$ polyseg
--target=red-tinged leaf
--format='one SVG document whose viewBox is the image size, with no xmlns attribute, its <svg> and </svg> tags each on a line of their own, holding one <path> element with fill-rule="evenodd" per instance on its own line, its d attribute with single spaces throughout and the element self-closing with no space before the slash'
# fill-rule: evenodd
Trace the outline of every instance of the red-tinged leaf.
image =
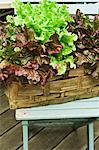
<svg viewBox="0 0 99 150">
<path fill-rule="evenodd" d="M 37 71 L 33 70 L 27 70 L 27 78 L 28 80 L 32 80 L 33 83 L 36 84 L 39 82 L 40 82 L 40 77 Z"/>
<path fill-rule="evenodd" d="M 83 63 L 88 63 L 89 61 L 87 57 L 82 54 L 78 52 L 76 53 L 75 54 L 77 58 L 77 64 L 80 65 L 85 64 Z"/>
<path fill-rule="evenodd" d="M 0 72 L 0 80 L 4 80 L 9 77 L 8 76 L 8 75 L 2 72 Z"/>
<path fill-rule="evenodd" d="M 39 68 L 39 64 L 38 66 L 37 61 L 28 61 L 28 63 L 22 67 L 27 68 L 37 70 Z"/>
<path fill-rule="evenodd" d="M 94 51 L 99 54 L 99 48 L 94 48 Z"/>
<path fill-rule="evenodd" d="M 18 76 L 25 76 L 26 78 L 27 72 L 27 71 L 21 67 L 19 67 L 19 68 L 15 70 L 15 75 Z"/>
<path fill-rule="evenodd" d="M 58 54 L 60 52 L 61 48 L 62 47 L 58 47 L 54 50 L 49 50 L 48 53 L 51 54 Z"/>
<path fill-rule="evenodd" d="M 10 74 L 15 74 L 15 71 L 18 70 L 18 67 L 14 65 L 9 65 L 11 66 L 7 67 L 7 69 L 6 69 L 9 75 Z"/>
<path fill-rule="evenodd" d="M 79 65 L 84 65 L 85 69 L 87 73 L 90 74 L 95 77 L 97 72 L 96 70 L 97 66 L 96 68 L 98 62 L 99 52 L 99 39 L 98 41 L 99 37 L 99 15 L 96 15 L 93 20 L 91 19 L 89 19 L 89 17 L 84 15 L 84 14 L 79 11 L 81 10 L 77 10 L 76 15 L 73 15 L 74 21 L 75 22 L 70 23 L 70 27 L 67 29 L 74 33 L 78 35 L 78 38 L 76 42 L 75 41 L 76 48 L 75 57 L 77 61 L 75 62 Z M 85 64 L 89 66 L 86 70 Z M 94 68 L 93 70 L 93 66 L 94 64 Z"/>
<path fill-rule="evenodd" d="M 97 61 L 99 61 L 99 58 L 96 58 Z"/>
</svg>

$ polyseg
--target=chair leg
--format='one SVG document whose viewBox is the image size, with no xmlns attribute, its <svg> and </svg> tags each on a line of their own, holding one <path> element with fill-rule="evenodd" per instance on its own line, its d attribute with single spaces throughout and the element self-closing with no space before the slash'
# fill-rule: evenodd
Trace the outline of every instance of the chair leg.
<svg viewBox="0 0 99 150">
<path fill-rule="evenodd" d="M 88 140 L 87 138 L 88 142 L 88 150 L 94 150 L 94 135 L 93 122 L 89 122 L 87 126 L 87 132 Z"/>
<path fill-rule="evenodd" d="M 28 121 L 22 121 L 23 129 L 23 150 L 28 150 Z"/>
</svg>

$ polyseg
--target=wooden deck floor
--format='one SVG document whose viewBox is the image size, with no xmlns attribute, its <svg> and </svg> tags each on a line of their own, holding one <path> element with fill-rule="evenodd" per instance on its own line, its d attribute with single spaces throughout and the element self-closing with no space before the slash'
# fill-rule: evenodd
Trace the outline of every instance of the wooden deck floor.
<svg viewBox="0 0 99 150">
<path fill-rule="evenodd" d="M 42 124 L 38 124 L 32 125 L 34 124 L 30 123 L 29 134 L 29 150 L 87 150 L 87 144 L 86 129 L 86 125 L 78 126 L 76 129 L 73 124 L 55 124 L 51 123 L 48 125 Z M 1 137 L 0 138 L 0 150 L 21 150 L 23 149 L 22 144 L 22 127 L 20 122 L 15 120 L 14 115 L 14 111 L 10 110 L 8 106 L 8 101 L 7 101 L 5 96 L 4 95 L 0 97 L 0 133 Z M 94 141 L 95 145 L 95 150 L 99 150 L 99 121 L 94 123 L 95 133 L 95 137 Z"/>
</svg>

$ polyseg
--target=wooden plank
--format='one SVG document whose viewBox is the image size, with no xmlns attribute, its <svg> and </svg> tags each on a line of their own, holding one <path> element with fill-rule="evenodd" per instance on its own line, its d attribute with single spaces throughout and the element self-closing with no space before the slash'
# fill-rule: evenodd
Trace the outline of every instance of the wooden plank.
<svg viewBox="0 0 99 150">
<path fill-rule="evenodd" d="M 2 136 L 1 135 L 0 142 L 0 148 L 3 148 L 0 150 L 15 150 L 22 145 L 22 128 L 21 124 L 19 124 L 13 128 L 8 132 Z M 29 136 L 30 138 L 42 130 L 43 128 L 40 126 L 31 125 L 29 129 Z"/>
<path fill-rule="evenodd" d="M 95 137 L 94 140 L 95 146 L 95 150 L 99 150 L 99 121 L 95 121 L 94 126 Z"/>
<path fill-rule="evenodd" d="M 69 77 L 72 77 L 75 76 L 73 77 L 77 76 L 81 76 L 85 75 L 84 67 L 82 65 L 82 67 L 74 69 L 71 69 L 69 72 Z"/>
<path fill-rule="evenodd" d="M 85 150 L 84 146 L 85 148 L 87 144 L 86 129 L 86 127 L 85 126 L 80 128 L 79 128 L 71 133 L 72 134 L 67 135 L 69 136 L 67 137 L 57 146 L 52 150 L 67 150 L 65 149 L 70 150 Z"/>
<path fill-rule="evenodd" d="M 89 88 L 93 87 L 97 85 L 97 89 L 98 88 L 99 80 L 96 80 L 92 78 L 89 76 L 84 76 L 80 77 L 77 77 L 63 80 L 59 80 L 51 82 L 50 85 L 50 93 L 61 93 L 62 91 L 66 92 L 64 91 L 69 91 L 79 88 L 83 89 L 88 88 Z"/>
<path fill-rule="evenodd" d="M 86 99 L 78 100 L 66 103 L 60 104 L 61 105 L 55 104 L 54 105 L 42 106 L 37 107 L 22 109 L 17 109 L 16 112 L 20 112 L 19 113 L 25 110 L 28 111 L 32 111 L 45 110 L 49 110 L 53 109 L 51 110 L 56 109 L 75 109 L 82 108 L 80 109 L 85 108 L 90 108 L 94 107 L 99 108 L 99 97 L 93 97 L 95 98 Z"/>
<path fill-rule="evenodd" d="M 95 136 L 95 150 L 99 150 L 99 120 L 97 122 L 96 120 L 94 124 Z"/>
<path fill-rule="evenodd" d="M 72 97 L 66 97 L 62 98 L 64 97 L 59 98 L 61 97 L 55 97 L 53 100 L 51 96 L 51 99 L 45 100 L 47 101 L 43 101 L 36 103 L 38 102 L 34 103 L 32 102 L 34 102 L 32 98 L 32 100 L 25 100 L 25 103 L 22 103 L 22 101 L 19 102 L 19 101 L 16 102 L 15 100 L 13 103 L 13 107 L 11 107 L 11 109 L 22 108 L 27 108 L 25 107 L 29 108 L 33 107 L 34 108 L 36 106 L 40 106 L 49 105 L 49 101 L 48 100 L 50 100 L 50 105 L 53 104 L 60 104 L 68 102 L 75 101 L 78 99 L 80 99 L 78 95 L 78 97 L 76 96 L 74 100 L 74 96 L 70 96 Z M 94 95 L 89 95 L 89 92 L 86 97 L 86 95 L 82 97 L 85 98 L 94 97 L 92 96 Z M 97 92 L 96 94 L 94 96 L 97 96 Z M 81 98 L 81 95 L 80 96 Z"/>
<path fill-rule="evenodd" d="M 95 137 L 98 137 L 99 135 L 99 121 L 95 121 L 94 126 Z"/>
<path fill-rule="evenodd" d="M 16 121 L 14 115 L 14 111 L 10 110 L 7 111 L 0 116 L 0 135 L 4 134 L 4 133 L 10 129 L 18 123 L 18 121 Z"/>
<path fill-rule="evenodd" d="M 3 83 L 3 82 L 0 81 L 0 114 L 7 110 L 8 109 L 9 109 L 8 103 L 8 99 L 7 98 L 4 94 L 5 87 Z"/>
<path fill-rule="evenodd" d="M 7 97 L 5 95 L 1 95 L 3 96 L 0 96 L 0 114 L 1 114 L 7 110 L 9 109 L 9 105 Z"/>
<path fill-rule="evenodd" d="M 29 150 L 34 150 L 32 149 L 37 150 L 50 150 L 54 147 L 59 143 L 60 143 L 61 140 L 65 137 L 73 130 L 72 127 L 73 126 L 67 125 L 62 125 L 56 126 L 56 125 L 52 127 L 50 127 L 50 126 L 46 128 L 43 130 L 29 141 Z M 22 150 L 23 149 L 22 147 L 18 150 Z"/>
<path fill-rule="evenodd" d="M 73 102 L 74 106 L 72 107 L 72 102 L 70 103 L 65 103 L 63 106 L 65 107 L 62 107 L 62 103 L 60 106 L 60 108 L 57 104 L 56 107 L 46 106 L 39 107 L 27 109 L 17 109 L 16 112 L 16 119 L 21 120 L 27 120 L 25 119 L 29 120 L 30 118 L 30 120 L 47 119 L 54 119 L 71 118 L 82 118 L 99 117 L 99 101 L 95 101 L 94 103 L 94 99 L 99 99 L 99 97 L 93 99 L 93 104 L 95 106 L 92 106 L 92 102 L 89 103 L 87 98 L 86 103 L 83 103 L 83 107 L 79 102 L 78 100 L 78 104 L 76 101 L 76 106 Z M 69 105 L 69 104 L 71 105 L 70 109 L 69 107 L 68 109 Z M 91 100 L 92 100 L 92 99 L 88 99 Z M 87 108 L 86 106 L 87 104 Z M 74 107 L 75 106 L 77 107 Z"/>
<path fill-rule="evenodd" d="M 95 150 L 99 150 L 99 136 L 98 136 L 96 141 L 95 142 Z"/>
<path fill-rule="evenodd" d="M 20 93 L 21 92 L 16 90 L 14 91 L 11 89 L 15 89 L 11 87 L 8 88 L 7 92 L 8 91 L 9 91 L 7 95 L 8 95 L 9 99 L 10 107 L 11 109 L 22 108 L 36 106 L 52 104 L 60 103 L 64 103 L 70 101 L 76 100 L 78 99 L 94 97 L 99 96 L 99 89 L 98 80 L 97 82 L 93 80 L 89 77 L 85 76 L 86 77 L 81 77 L 81 79 L 77 78 L 78 77 L 74 78 L 65 80 L 61 80 L 54 82 L 56 81 L 51 82 L 49 89 L 50 89 L 49 92 L 50 93 L 49 96 L 42 95 L 36 96 L 33 95 L 31 88 L 30 87 L 30 92 L 29 94 L 26 90 L 25 95 L 23 91 L 20 96 L 19 92 Z M 25 88 L 24 86 L 24 90 L 25 92 Z M 72 87 L 71 85 L 72 82 Z M 63 86 L 64 83 L 64 88 Z M 17 85 L 16 83 L 15 85 Z M 36 95 L 36 92 L 35 93 Z"/>
<path fill-rule="evenodd" d="M 99 115 L 99 107 L 98 109 L 94 108 L 96 109 L 82 109 L 84 110 L 80 109 L 64 110 L 53 110 L 55 111 L 51 110 L 50 111 L 48 110 L 44 111 L 46 112 L 42 111 L 32 112 L 33 113 L 29 112 L 27 113 L 25 110 L 24 113 L 18 114 L 20 115 L 15 118 L 18 120 L 27 120 L 25 119 L 30 120 L 37 120 L 44 119 L 42 120 L 47 119 L 58 119 L 73 118 L 91 118 L 98 117 Z"/>
<path fill-rule="evenodd" d="M 70 150 L 86 150 L 87 146 L 87 136 L 86 131 L 87 133 L 86 126 L 82 126 L 84 127 L 79 128 L 70 134 L 69 135 L 69 136 L 64 139 L 60 144 L 53 149 L 54 150 L 67 150 L 65 149 Z M 97 135 L 99 132 L 99 122 L 95 122 L 95 137 L 97 137 Z M 98 150 L 99 148 L 98 146 L 98 149 L 96 149 L 94 150 Z"/>
</svg>

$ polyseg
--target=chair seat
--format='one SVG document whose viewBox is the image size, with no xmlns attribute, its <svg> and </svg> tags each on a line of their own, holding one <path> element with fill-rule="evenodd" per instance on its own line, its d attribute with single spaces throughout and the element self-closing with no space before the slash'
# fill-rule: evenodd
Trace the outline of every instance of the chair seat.
<svg viewBox="0 0 99 150">
<path fill-rule="evenodd" d="M 16 112 L 16 119 L 19 120 L 36 120 L 53 119 L 58 119 L 75 118 L 94 118 L 92 117 L 98 118 L 99 116 L 99 97 L 95 97 L 95 98 L 84 99 L 82 100 L 78 100 L 71 102 L 61 104 L 51 105 L 36 107 L 21 109 L 17 109 Z"/>
</svg>

